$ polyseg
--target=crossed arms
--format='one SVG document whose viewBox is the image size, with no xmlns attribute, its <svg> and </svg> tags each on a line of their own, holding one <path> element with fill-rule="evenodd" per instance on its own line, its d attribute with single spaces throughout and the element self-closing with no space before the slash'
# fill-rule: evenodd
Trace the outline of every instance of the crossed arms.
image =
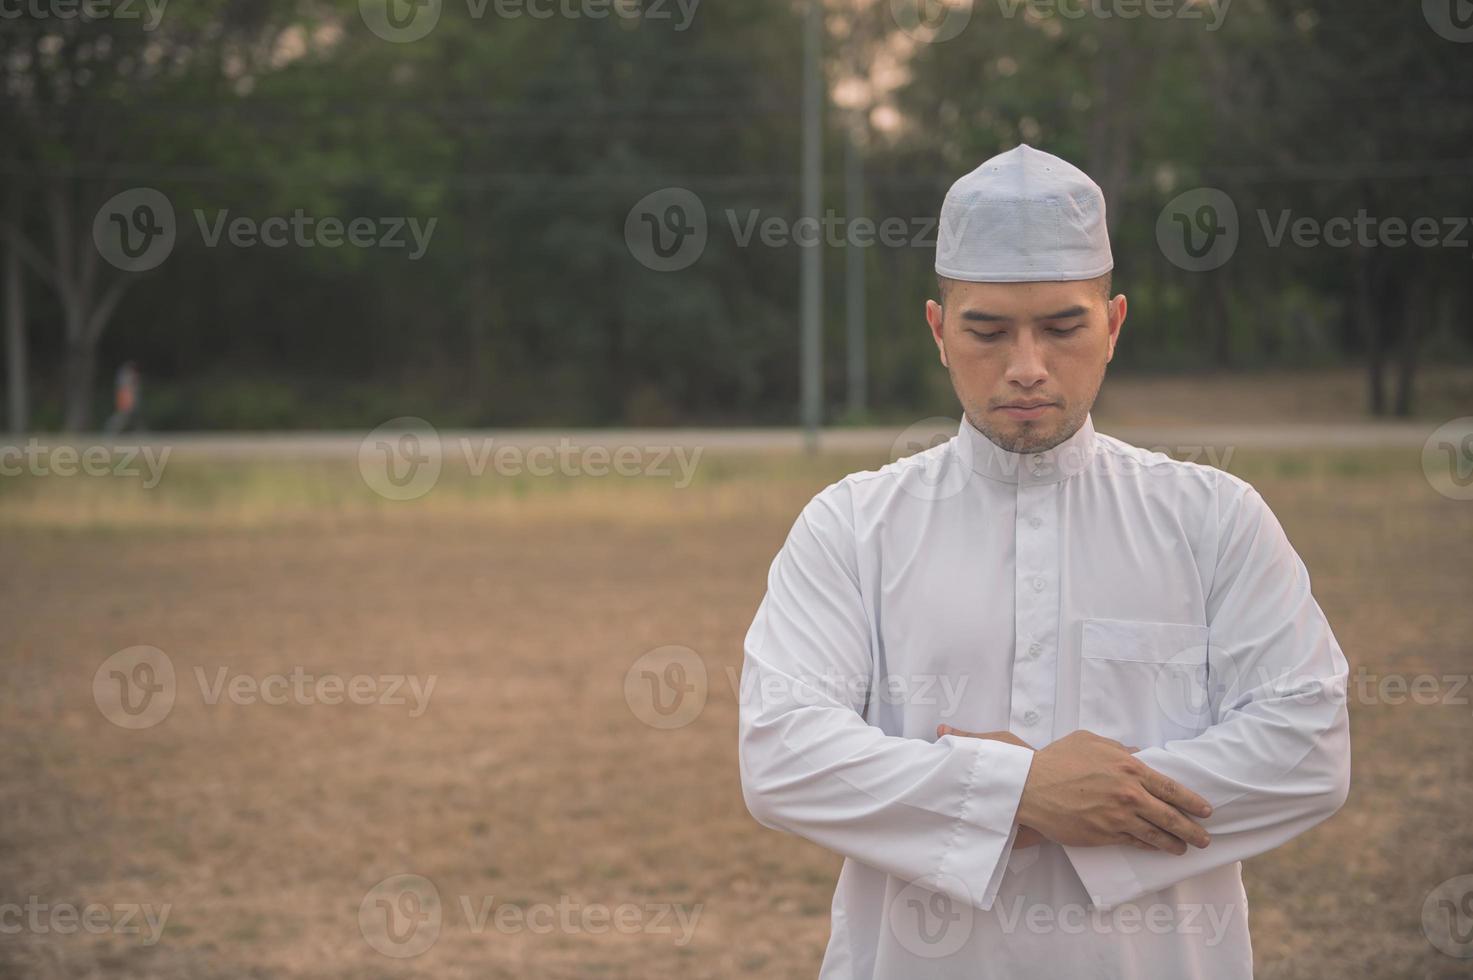
<svg viewBox="0 0 1473 980">
<path fill-rule="evenodd" d="M 746 638 L 739 726 L 739 759 L 744 800 L 758 823 L 791 832 L 877 869 L 922 884 L 985 910 L 991 906 L 1012 848 L 1053 840 L 1062 846 L 1095 904 L 1105 909 L 1281 845 L 1336 812 L 1349 792 L 1349 738 L 1344 689 L 1349 668 L 1310 590 L 1307 572 L 1262 497 L 1244 485 L 1226 489 L 1217 504 L 1217 557 L 1208 594 L 1208 670 L 1227 682 L 1212 690 L 1212 724 L 1198 736 L 1138 750 L 1080 731 L 1036 751 L 1005 733 L 938 732 L 936 742 L 888 735 L 863 720 L 864 686 L 872 675 L 865 613 L 859 587 L 852 518 L 844 494 L 822 493 L 805 508 L 769 571 L 768 589 Z M 834 690 L 834 677 L 853 678 L 857 683 Z"/>
</svg>

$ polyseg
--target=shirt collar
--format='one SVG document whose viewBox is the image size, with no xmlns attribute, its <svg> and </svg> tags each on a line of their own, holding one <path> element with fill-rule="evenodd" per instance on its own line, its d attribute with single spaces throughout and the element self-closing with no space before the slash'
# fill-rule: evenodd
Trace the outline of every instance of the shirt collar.
<svg viewBox="0 0 1473 980">
<path fill-rule="evenodd" d="M 979 474 L 1001 482 L 1030 485 L 1060 482 L 1087 469 L 1098 447 L 1091 414 L 1087 414 L 1083 423 L 1075 433 L 1053 448 L 1035 453 L 1014 453 L 999 447 L 977 429 L 963 412 L 959 430 L 959 447 L 963 457 L 969 459 L 973 470 Z"/>
</svg>

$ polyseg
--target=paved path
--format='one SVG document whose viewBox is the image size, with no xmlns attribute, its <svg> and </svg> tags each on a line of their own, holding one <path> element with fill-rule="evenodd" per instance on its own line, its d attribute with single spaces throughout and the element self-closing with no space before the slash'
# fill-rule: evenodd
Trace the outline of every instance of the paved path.
<svg viewBox="0 0 1473 980">
<path fill-rule="evenodd" d="M 1327 449 L 1420 448 L 1437 426 L 1433 421 L 1329 424 L 1100 426 L 1100 430 L 1130 443 L 1160 450 L 1229 449 Z M 711 451 L 800 451 L 804 445 L 803 431 L 793 428 L 684 428 L 676 429 L 531 429 L 439 430 L 442 444 L 469 444 L 480 448 L 508 445 L 525 449 L 535 446 L 681 448 Z M 147 433 L 136 435 L 69 437 L 54 435 L 0 436 L 0 456 L 27 447 L 31 439 L 46 450 L 61 445 L 169 448 L 172 455 L 230 459 L 355 457 L 367 433 L 363 431 L 311 431 L 303 432 L 203 433 Z M 896 427 L 836 428 L 821 430 L 818 447 L 825 452 L 885 453 L 905 444 L 913 450 L 955 432 L 957 422 L 930 418 L 907 429 Z"/>
</svg>

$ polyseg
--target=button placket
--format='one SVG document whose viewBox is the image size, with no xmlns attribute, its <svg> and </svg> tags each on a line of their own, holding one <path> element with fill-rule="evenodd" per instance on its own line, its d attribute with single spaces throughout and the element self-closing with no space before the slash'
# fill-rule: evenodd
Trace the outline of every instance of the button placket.
<svg viewBox="0 0 1473 980">
<path fill-rule="evenodd" d="M 1024 471 L 1017 485 L 1015 523 L 1015 630 L 1016 644 L 1011 691 L 1011 724 L 1016 735 L 1038 748 L 1051 739 L 1054 708 L 1054 645 L 1056 641 L 1059 581 L 1057 528 L 1052 513 L 1059 485 L 1048 481 L 1031 481 Z"/>
</svg>

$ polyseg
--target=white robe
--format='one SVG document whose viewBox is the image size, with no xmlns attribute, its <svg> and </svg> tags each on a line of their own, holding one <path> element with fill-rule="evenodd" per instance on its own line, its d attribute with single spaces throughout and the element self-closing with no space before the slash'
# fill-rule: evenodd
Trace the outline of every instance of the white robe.
<svg viewBox="0 0 1473 980">
<path fill-rule="evenodd" d="M 1237 476 L 1136 448 L 1095 431 L 1091 418 L 1067 441 L 1041 454 L 1015 455 L 993 444 L 964 418 L 956 438 L 876 471 L 855 473 L 821 491 L 804 509 L 770 568 L 767 591 L 746 637 L 739 725 L 740 774 L 746 805 L 760 824 L 802 836 L 845 857 L 832 905 L 831 932 L 820 976 L 829 980 L 1136 978 L 1250 978 L 1252 959 L 1240 862 L 1288 841 L 1335 813 L 1348 793 L 1347 661 L 1311 591 L 1307 570 L 1259 493 Z M 1138 759 L 1209 799 L 1211 845 L 1179 856 L 1116 845 L 1084 848 L 1047 843 L 1014 851 L 1015 815 L 1034 751 L 1010 744 L 934 733 L 940 721 L 971 732 L 1010 731 L 1037 749 L 1081 727 L 1139 748 Z"/>
</svg>

